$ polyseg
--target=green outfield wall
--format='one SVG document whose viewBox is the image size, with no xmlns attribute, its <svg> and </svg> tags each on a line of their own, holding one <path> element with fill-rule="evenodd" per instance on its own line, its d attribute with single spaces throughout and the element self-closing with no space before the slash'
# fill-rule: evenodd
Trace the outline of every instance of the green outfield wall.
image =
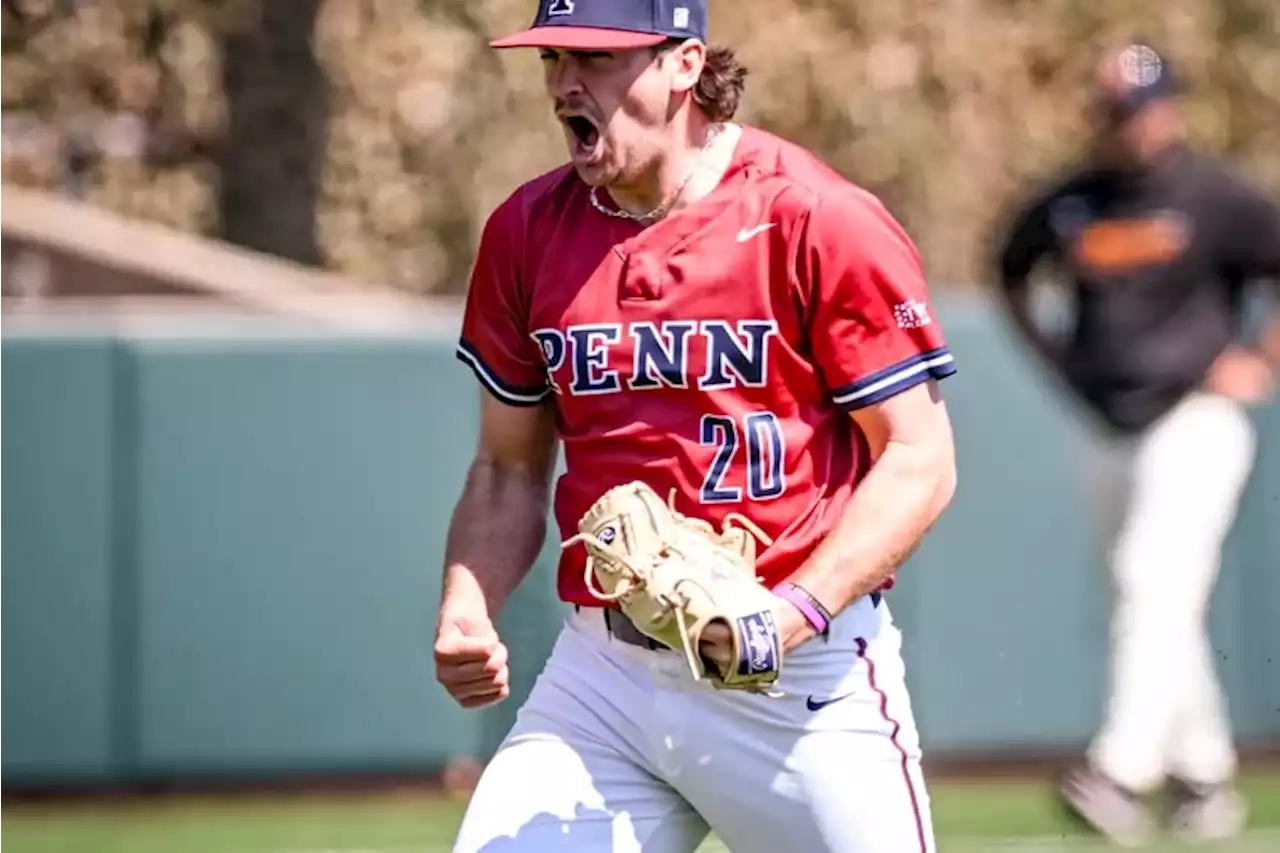
<svg viewBox="0 0 1280 853">
<path fill-rule="evenodd" d="M 5 786 L 308 772 L 436 770 L 452 757 L 489 754 L 539 671 L 564 613 L 553 597 L 551 570 L 558 543 L 552 541 L 500 625 L 513 654 L 514 700 L 486 712 L 462 712 L 434 684 L 431 639 L 447 518 L 474 444 L 477 386 L 453 355 L 450 329 L 387 337 L 226 330 L 50 335 L 5 330 L 3 345 L 3 771 Z M 909 671 L 925 746 L 934 753 L 1061 749 L 1081 744 L 1097 724 L 1103 695 L 1107 625 L 1104 577 L 1096 561 L 1074 457 L 1080 414 L 1055 395 L 984 304 L 969 300 L 941 306 L 960 372 L 945 383 L 959 442 L 960 486 L 955 502 L 887 598 L 906 634 Z M 1254 413 L 1262 437 L 1260 458 L 1229 545 L 1212 612 L 1212 635 L 1241 741 L 1280 740 L 1280 406 Z"/>
</svg>

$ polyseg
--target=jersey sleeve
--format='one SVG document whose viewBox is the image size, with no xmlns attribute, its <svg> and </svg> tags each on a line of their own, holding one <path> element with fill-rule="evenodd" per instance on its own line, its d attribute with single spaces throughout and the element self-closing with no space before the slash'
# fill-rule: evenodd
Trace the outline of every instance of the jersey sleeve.
<svg viewBox="0 0 1280 853">
<path fill-rule="evenodd" d="M 809 300 L 808 329 L 813 355 L 835 405 L 848 412 L 879 403 L 924 381 L 950 376 L 957 370 L 938 321 L 934 316 L 918 252 L 905 230 L 874 197 L 848 192 L 822 197 L 809 208 L 797 255 L 801 288 Z"/>
<path fill-rule="evenodd" d="M 457 357 L 470 367 L 483 387 L 501 402 L 514 406 L 535 406 L 548 396 L 550 388 L 540 351 L 531 337 L 528 319 L 528 295 L 521 268 L 523 221 L 517 196 L 512 196 L 496 209 L 486 221 L 469 281 Z"/>
</svg>

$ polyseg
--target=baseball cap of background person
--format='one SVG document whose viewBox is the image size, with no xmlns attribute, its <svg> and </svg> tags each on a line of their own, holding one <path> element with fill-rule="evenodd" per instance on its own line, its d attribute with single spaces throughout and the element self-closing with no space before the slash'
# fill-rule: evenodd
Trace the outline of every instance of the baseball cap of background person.
<svg viewBox="0 0 1280 853">
<path fill-rule="evenodd" d="M 1149 104 L 1172 97 L 1182 91 L 1181 82 L 1174 74 L 1167 58 L 1145 43 L 1130 43 L 1111 53 L 1104 59 L 1099 72 L 1098 102 L 1107 120 L 1113 124 L 1121 124 L 1135 116 Z"/>
<path fill-rule="evenodd" d="M 707 10 L 705 0 L 541 0 L 534 22 L 529 29 L 489 42 L 492 48 L 534 47 L 571 50 L 600 51 L 628 50 L 655 46 L 671 38 L 707 40 Z"/>
</svg>

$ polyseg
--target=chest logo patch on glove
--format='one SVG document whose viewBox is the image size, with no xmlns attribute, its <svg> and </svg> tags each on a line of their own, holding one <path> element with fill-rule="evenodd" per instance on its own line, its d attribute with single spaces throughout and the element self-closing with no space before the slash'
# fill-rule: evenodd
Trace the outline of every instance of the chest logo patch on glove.
<svg viewBox="0 0 1280 853">
<path fill-rule="evenodd" d="M 577 534 L 564 542 L 562 549 L 581 543 L 587 551 L 584 579 L 590 592 L 604 603 L 615 603 L 642 633 L 672 649 L 684 653 L 693 677 L 723 688 L 779 695 L 772 687 L 779 677 L 784 657 L 774 615 L 777 598 L 761 584 L 755 573 L 756 541 L 771 545 L 772 540 L 742 515 L 730 514 L 719 531 L 706 521 L 682 515 L 674 510 L 674 495 L 665 503 L 649 485 L 636 481 L 610 489 L 580 518 Z M 698 652 L 704 629 L 716 620 L 731 628 L 734 664 L 723 671 Z"/>
</svg>

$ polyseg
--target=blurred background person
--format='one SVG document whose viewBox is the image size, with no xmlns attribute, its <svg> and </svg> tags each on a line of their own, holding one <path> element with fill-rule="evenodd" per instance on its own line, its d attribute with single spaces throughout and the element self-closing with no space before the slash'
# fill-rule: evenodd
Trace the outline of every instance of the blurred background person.
<svg viewBox="0 0 1280 853">
<path fill-rule="evenodd" d="M 1254 279 L 1280 277 L 1280 210 L 1270 198 L 1185 142 L 1178 98 L 1181 88 L 1166 57 L 1145 44 L 1133 43 L 1106 52 L 1096 68 L 1092 144 L 1082 161 L 1017 213 L 998 246 L 1000 293 L 1016 330 L 1085 406 L 1090 423 L 1089 484 L 1100 518 L 1113 592 L 1110 694 L 1104 722 L 1082 766 L 1066 774 L 1061 791 L 1069 807 L 1116 843 L 1139 843 L 1151 835 L 1156 821 L 1144 808 L 1143 797 L 1169 781 L 1172 827 L 1196 837 L 1224 837 L 1241 830 L 1245 809 L 1233 786 L 1236 762 L 1227 710 L 1214 670 L 1205 619 L 1223 546 L 1255 458 L 1256 435 L 1246 408 L 1267 401 L 1280 351 L 1280 316 L 1274 312 L 1257 348 L 1241 344 L 1246 287 Z M 1075 326 L 1062 344 L 1045 332 L 1033 316 L 1029 278 L 1042 261 L 1066 278 Z"/>
</svg>

